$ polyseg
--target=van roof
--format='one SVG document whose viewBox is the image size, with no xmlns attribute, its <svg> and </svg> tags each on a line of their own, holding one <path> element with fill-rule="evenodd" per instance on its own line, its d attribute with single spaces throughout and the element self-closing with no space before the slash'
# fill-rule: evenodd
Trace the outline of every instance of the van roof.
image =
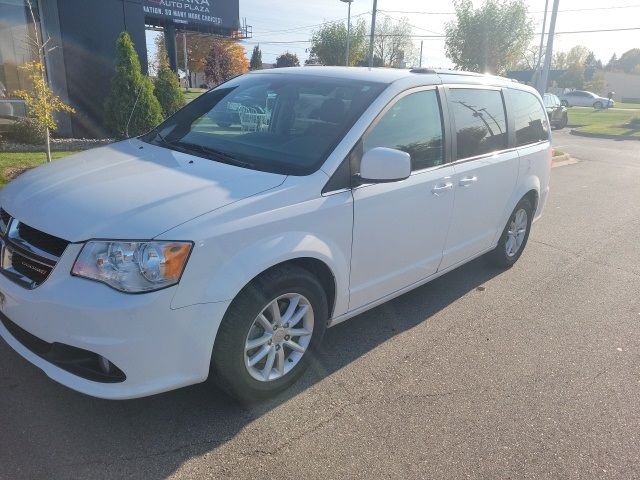
<svg viewBox="0 0 640 480">
<path fill-rule="evenodd" d="M 517 81 L 498 76 L 462 71 L 439 69 L 408 69 L 353 67 L 325 66 L 306 66 L 304 67 L 292 67 L 252 71 L 250 74 L 274 74 L 308 75 L 369 81 L 390 84 L 400 80 L 413 78 L 421 84 L 460 83 L 502 85 L 517 85 Z"/>
</svg>

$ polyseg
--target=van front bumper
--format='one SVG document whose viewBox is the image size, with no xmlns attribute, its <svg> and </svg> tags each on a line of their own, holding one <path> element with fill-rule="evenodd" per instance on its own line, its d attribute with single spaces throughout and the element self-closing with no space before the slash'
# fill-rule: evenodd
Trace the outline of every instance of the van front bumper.
<svg viewBox="0 0 640 480">
<path fill-rule="evenodd" d="M 176 287 L 149 293 L 134 295 L 118 292 L 102 284 L 70 275 L 71 265 L 77 256 L 72 251 L 80 246 L 70 245 L 51 275 L 43 284 L 29 291 L 0 274 L 0 336 L 18 353 L 43 371 L 50 378 L 72 389 L 92 396 L 109 399 L 126 399 L 147 396 L 204 381 L 208 377 L 212 348 L 216 333 L 229 302 L 210 303 L 172 309 L 171 302 Z M 96 360 L 99 356 L 109 360 L 123 375 L 101 376 Z M 52 345 L 57 349 L 52 354 Z"/>
</svg>

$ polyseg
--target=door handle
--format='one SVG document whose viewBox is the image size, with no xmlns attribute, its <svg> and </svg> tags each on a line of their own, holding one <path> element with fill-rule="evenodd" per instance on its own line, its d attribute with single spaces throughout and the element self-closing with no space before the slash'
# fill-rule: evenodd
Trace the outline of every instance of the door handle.
<svg viewBox="0 0 640 480">
<path fill-rule="evenodd" d="M 459 181 L 459 185 L 463 187 L 467 187 L 471 185 L 476 182 L 478 180 L 476 176 L 472 176 L 470 177 L 465 177 L 460 179 Z"/>
<path fill-rule="evenodd" d="M 453 189 L 453 183 L 451 182 L 444 182 L 446 183 L 441 183 L 437 184 L 432 188 L 432 192 L 435 196 L 439 196 L 440 194 Z"/>
</svg>

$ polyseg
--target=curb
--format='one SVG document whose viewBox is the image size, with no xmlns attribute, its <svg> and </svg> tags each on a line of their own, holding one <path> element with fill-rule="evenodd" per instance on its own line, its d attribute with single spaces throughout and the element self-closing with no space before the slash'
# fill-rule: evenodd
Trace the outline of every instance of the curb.
<svg viewBox="0 0 640 480">
<path fill-rule="evenodd" d="M 570 156 L 569 154 L 565 153 L 565 154 L 552 157 L 552 168 L 554 168 L 569 165 L 578 163 L 578 160 Z"/>
<path fill-rule="evenodd" d="M 570 135 L 580 136 L 590 138 L 596 138 L 618 140 L 640 140 L 640 137 L 627 135 L 600 134 L 587 132 L 581 132 L 575 129 L 570 130 Z"/>
</svg>

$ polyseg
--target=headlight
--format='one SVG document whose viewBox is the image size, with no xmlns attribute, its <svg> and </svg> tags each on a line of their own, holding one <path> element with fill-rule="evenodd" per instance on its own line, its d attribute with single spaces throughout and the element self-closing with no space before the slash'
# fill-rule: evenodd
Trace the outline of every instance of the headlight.
<svg viewBox="0 0 640 480">
<path fill-rule="evenodd" d="M 182 274 L 193 245 L 191 242 L 167 242 L 89 241 L 83 247 L 72 269 L 72 274 L 78 276 L 102 282 L 119 291 L 131 293 L 147 292 L 167 287 L 178 283 Z"/>
</svg>

